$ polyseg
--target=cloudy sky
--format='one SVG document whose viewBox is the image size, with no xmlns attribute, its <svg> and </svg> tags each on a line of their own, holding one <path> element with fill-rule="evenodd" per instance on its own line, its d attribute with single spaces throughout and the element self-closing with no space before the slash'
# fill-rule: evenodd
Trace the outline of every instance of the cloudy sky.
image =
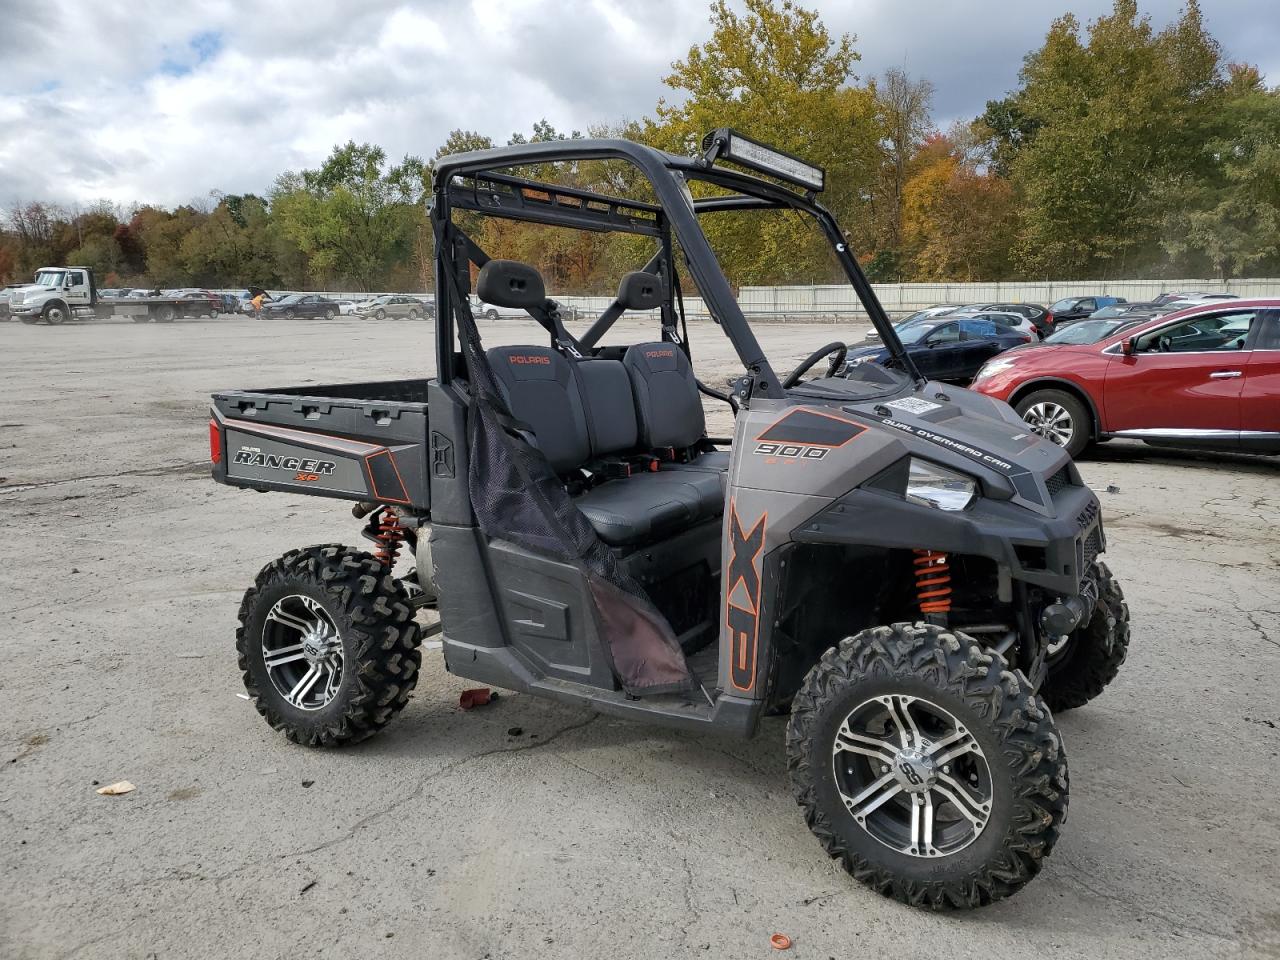
<svg viewBox="0 0 1280 960">
<path fill-rule="evenodd" d="M 452 128 L 470 127 L 502 141 L 543 116 L 563 131 L 648 114 L 665 89 L 660 82 L 670 63 L 709 35 L 708 0 L 148 0 L 0 0 L 5 41 L 0 86 L 0 205 L 36 198 L 81 204 L 104 198 L 120 204 L 186 202 L 214 190 L 263 192 L 281 170 L 317 164 L 337 142 L 370 140 L 382 144 L 392 156 L 431 154 Z M 936 84 L 935 112 L 941 124 L 980 112 L 986 100 L 1011 90 L 1024 52 L 1038 45 L 1053 17 L 1070 9 L 1085 21 L 1110 8 L 1110 0 L 806 0 L 820 9 L 831 30 L 856 33 L 862 77 L 898 64 Z M 1209 26 L 1230 59 L 1258 62 L 1273 83 L 1280 83 L 1280 19 L 1274 0 L 1202 0 Z M 1176 16 L 1181 0 L 1142 0 L 1158 27 Z"/>
</svg>

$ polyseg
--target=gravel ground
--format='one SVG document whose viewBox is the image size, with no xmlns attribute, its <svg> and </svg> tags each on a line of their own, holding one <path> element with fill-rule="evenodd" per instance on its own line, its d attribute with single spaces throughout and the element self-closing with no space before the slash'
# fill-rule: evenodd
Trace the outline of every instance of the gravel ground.
<svg viewBox="0 0 1280 960">
<path fill-rule="evenodd" d="M 1043 874 L 1014 899 L 968 915 L 926 915 L 883 900 L 850 881 L 820 853 L 788 791 L 782 751 L 783 719 L 770 719 L 751 743 L 646 728 L 516 694 L 464 715 L 455 704 L 464 683 L 445 674 L 438 650 L 428 651 L 414 700 L 391 728 L 361 747 L 325 752 L 290 746 L 242 701 L 232 642 L 238 600 L 260 566 L 292 546 L 338 539 L 361 543 L 344 503 L 286 495 L 261 496 L 215 486 L 206 476 L 207 396 L 214 388 L 421 375 L 433 365 L 430 325 L 392 322 L 260 323 L 239 319 L 157 325 L 0 326 L 0 569 L 4 665 L 0 672 L 0 957 L 459 957 L 768 957 L 774 930 L 794 938 L 793 957 L 1280 957 L 1280 573 L 1280 463 L 1242 457 L 1201 458 L 1113 442 L 1081 468 L 1104 502 L 1113 567 L 1129 597 L 1134 627 L 1130 657 L 1115 685 L 1091 706 L 1059 716 L 1073 773 L 1069 823 Z M 838 336 L 861 339 L 860 329 L 789 324 L 756 330 L 778 365 Z M 693 331 L 705 378 L 732 373 L 728 344 L 712 326 Z M 138 787 L 125 797 L 98 797 L 94 786 L 126 778 Z M 485 330 L 490 344 L 530 338 L 503 322 Z"/>
</svg>

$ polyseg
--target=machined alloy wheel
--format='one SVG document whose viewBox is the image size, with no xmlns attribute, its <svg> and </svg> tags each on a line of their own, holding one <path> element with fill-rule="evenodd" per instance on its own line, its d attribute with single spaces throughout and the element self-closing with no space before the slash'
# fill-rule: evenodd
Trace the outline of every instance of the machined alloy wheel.
<svg viewBox="0 0 1280 960">
<path fill-rule="evenodd" d="M 1041 389 L 1033 391 L 1018 399 L 1015 408 L 1033 432 L 1066 449 L 1073 458 L 1081 455 L 1092 440 L 1092 419 L 1090 411 L 1079 397 L 1067 391 L 1052 389 Z"/>
<path fill-rule="evenodd" d="M 261 638 L 264 665 L 275 689 L 291 705 L 301 710 L 319 710 L 332 701 L 341 684 L 343 669 L 343 644 L 333 619 L 318 601 L 309 596 L 294 594 L 279 599 L 266 615 Z"/>
<path fill-rule="evenodd" d="M 867 699 L 848 714 L 837 731 L 833 749 L 833 771 L 838 792 L 856 823 L 876 840 L 898 852 L 924 858 L 955 853 L 970 845 L 981 835 L 990 817 L 992 794 L 991 774 L 985 754 L 971 733 L 949 712 L 925 698 L 898 694 Z"/>
<path fill-rule="evenodd" d="M 297 315 L 296 311 L 292 309 L 287 309 L 284 313 L 284 318 L 291 320 L 296 319 Z"/>
<path fill-rule="evenodd" d="M 1041 401 L 1030 406 L 1023 415 L 1024 420 L 1032 427 L 1033 431 L 1063 447 L 1069 446 L 1075 434 L 1077 427 L 1074 423 L 1070 412 L 1064 407 L 1052 401 Z"/>
<path fill-rule="evenodd" d="M 380 320 L 385 320 L 387 315 L 384 309 L 379 308 L 375 311 L 374 315 L 375 319 Z"/>
<path fill-rule="evenodd" d="M 330 308 L 325 310 L 324 317 L 327 320 L 333 320 L 337 316 L 337 312 Z"/>
</svg>

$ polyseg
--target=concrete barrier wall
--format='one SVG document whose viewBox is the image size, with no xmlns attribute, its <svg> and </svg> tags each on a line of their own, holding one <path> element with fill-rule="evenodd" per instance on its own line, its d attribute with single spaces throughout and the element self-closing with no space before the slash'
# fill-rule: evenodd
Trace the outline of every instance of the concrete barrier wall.
<svg viewBox="0 0 1280 960">
<path fill-rule="evenodd" d="M 903 315 L 938 303 L 1029 302 L 1047 306 L 1062 297 L 1092 295 L 1121 297 L 1130 301 L 1147 301 L 1162 293 L 1191 291 L 1234 294 L 1243 297 L 1280 297 L 1280 278 L 1274 279 L 1206 280 L 1019 281 L 979 283 L 913 283 L 873 285 L 879 299 L 891 316 Z M 739 304 L 753 319 L 777 322 L 829 322 L 866 317 L 853 289 L 849 285 L 748 286 L 739 290 Z M 613 301 L 610 296 L 552 295 L 580 319 L 594 318 Z M 707 309 L 700 297 L 684 297 L 685 307 L 690 320 L 708 319 Z M 336 299 L 364 300 L 381 294 L 367 292 L 311 291 Z M 423 293 L 408 293 L 412 296 L 430 297 Z"/>
</svg>

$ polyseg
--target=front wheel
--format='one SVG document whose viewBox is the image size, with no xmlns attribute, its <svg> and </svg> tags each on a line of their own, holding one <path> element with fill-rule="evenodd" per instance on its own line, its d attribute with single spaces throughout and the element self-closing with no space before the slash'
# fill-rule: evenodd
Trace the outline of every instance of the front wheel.
<svg viewBox="0 0 1280 960">
<path fill-rule="evenodd" d="M 1129 611 L 1122 591 L 1108 567 L 1099 561 L 1095 568 L 1095 577 L 1098 587 L 1098 598 L 1090 619 L 1073 632 L 1049 647 L 1046 676 L 1042 688 L 1044 699 L 1053 711 L 1058 712 L 1082 706 L 1098 696 L 1116 676 L 1127 655 L 1130 633 Z"/>
<path fill-rule="evenodd" d="M 69 312 L 67 308 L 61 304 L 57 303 L 53 303 L 46 306 L 43 311 L 43 318 L 45 322 L 51 325 L 59 325 L 66 321 L 69 317 Z"/>
<path fill-rule="evenodd" d="M 338 313 L 331 308 L 325 310 L 324 319 L 329 320 L 334 320 Z"/>
<path fill-rule="evenodd" d="M 296 319 L 297 315 L 296 311 L 293 309 L 288 309 L 284 311 L 284 317 L 289 320 Z"/>
<path fill-rule="evenodd" d="M 1066 449 L 1073 459 L 1078 457 L 1090 444 L 1092 429 L 1092 418 L 1084 403 L 1072 394 L 1057 390 L 1037 390 L 1018 400 L 1014 408 L 1034 432 Z"/>
<path fill-rule="evenodd" d="M 388 569 L 368 554 L 340 545 L 323 545 L 292 551 L 263 568 L 241 603 L 236 641 L 240 669 L 251 700 L 266 721 L 292 741 L 311 746 L 333 746 L 364 739 L 381 729 L 404 707 L 415 684 L 420 664 L 420 633 L 408 595 Z"/>
<path fill-rule="evenodd" d="M 374 314 L 375 319 L 380 320 L 385 320 L 387 315 L 384 309 L 379 308 Z"/>
<path fill-rule="evenodd" d="M 981 647 L 972 638 L 931 625 L 900 623 L 865 630 L 826 651 L 809 673 L 794 700 L 787 735 L 787 762 L 794 791 L 811 831 L 852 876 L 882 894 L 914 906 L 938 909 L 981 906 L 1011 895 L 1033 878 L 1054 846 L 1067 810 L 1068 772 L 1060 738 L 1047 708 L 1025 678 L 997 653 Z"/>
<path fill-rule="evenodd" d="M 489 309 L 484 312 L 484 318 L 488 321 L 497 321 L 499 318 L 497 311 L 493 309 Z"/>
<path fill-rule="evenodd" d="M 421 319 L 421 313 L 416 309 L 410 309 L 408 313 L 408 319 L 412 321 L 416 321 Z"/>
</svg>

